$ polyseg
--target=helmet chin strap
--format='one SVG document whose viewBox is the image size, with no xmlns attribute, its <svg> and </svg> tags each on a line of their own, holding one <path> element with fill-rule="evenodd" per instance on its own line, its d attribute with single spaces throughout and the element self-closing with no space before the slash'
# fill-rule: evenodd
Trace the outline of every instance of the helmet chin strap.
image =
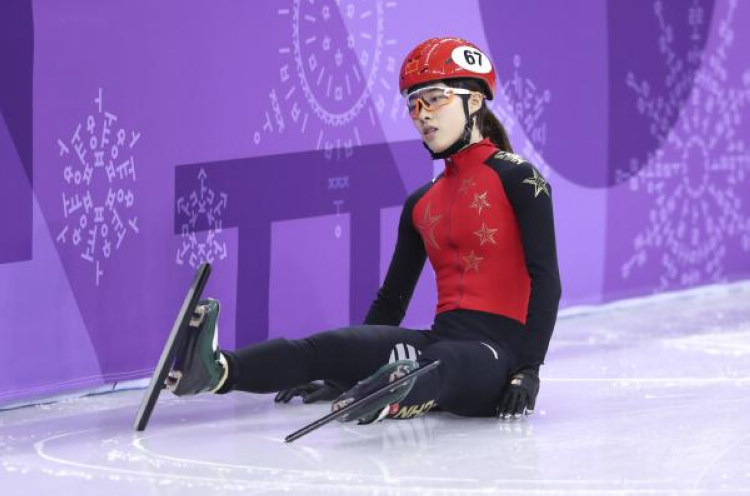
<svg viewBox="0 0 750 496">
<path fill-rule="evenodd" d="M 423 141 L 423 145 L 429 152 L 433 160 L 443 159 L 448 157 L 459 151 L 470 143 L 475 117 L 475 115 L 470 115 L 468 101 L 470 95 L 460 95 L 462 99 L 466 123 L 460 137 L 450 146 L 441 152 L 436 153 L 431 150 L 427 144 Z"/>
</svg>

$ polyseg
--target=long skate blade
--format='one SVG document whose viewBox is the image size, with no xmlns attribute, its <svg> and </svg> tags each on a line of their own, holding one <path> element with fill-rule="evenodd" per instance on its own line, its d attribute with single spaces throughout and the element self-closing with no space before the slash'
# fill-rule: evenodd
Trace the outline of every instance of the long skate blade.
<svg viewBox="0 0 750 496">
<path fill-rule="evenodd" d="M 365 403 L 381 397 L 387 395 L 392 388 L 432 370 L 436 368 L 440 365 L 440 361 L 437 360 L 428 364 L 393 381 L 369 395 L 334 412 L 330 413 L 294 432 L 285 438 L 285 442 L 290 443 L 328 423 L 346 414 Z"/>
<path fill-rule="evenodd" d="M 169 336 L 163 349 L 158 363 L 142 401 L 134 423 L 134 430 L 143 431 L 146 427 L 159 395 L 165 387 L 165 380 L 173 362 L 175 352 L 184 337 L 185 332 L 194 318 L 194 313 L 211 271 L 211 265 L 205 262 L 197 270 L 192 283 L 184 300 Z"/>
</svg>

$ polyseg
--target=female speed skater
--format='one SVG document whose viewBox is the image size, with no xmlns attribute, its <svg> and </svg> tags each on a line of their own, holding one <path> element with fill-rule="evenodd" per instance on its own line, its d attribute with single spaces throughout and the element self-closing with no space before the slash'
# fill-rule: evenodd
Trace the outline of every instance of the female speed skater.
<svg viewBox="0 0 750 496">
<path fill-rule="evenodd" d="M 490 59 L 473 44 L 457 37 L 429 38 L 411 51 L 402 64 L 398 82 L 414 126 L 432 159 L 444 159 L 443 173 L 407 196 L 400 218 L 396 246 L 385 280 L 378 291 L 363 324 L 326 331 L 298 340 L 275 339 L 233 351 L 217 349 L 218 302 L 210 298 L 199 303 L 200 325 L 192 328 L 167 380 L 167 387 L 178 395 L 240 391 L 259 393 L 277 392 L 276 401 L 286 402 L 298 395 L 305 401 L 333 400 L 333 411 L 436 359 L 441 365 L 397 389 L 379 403 L 351 413 L 342 420 L 368 423 L 387 418 L 413 418 L 434 408 L 464 416 L 495 416 L 508 420 L 533 413 L 539 386 L 539 368 L 543 363 L 556 320 L 561 290 L 556 253 L 551 186 L 529 162 L 514 154 L 504 129 L 485 102 L 495 95 L 496 74 Z M 438 302 L 433 325 L 428 331 L 399 328 L 427 258 L 436 273 Z"/>
</svg>

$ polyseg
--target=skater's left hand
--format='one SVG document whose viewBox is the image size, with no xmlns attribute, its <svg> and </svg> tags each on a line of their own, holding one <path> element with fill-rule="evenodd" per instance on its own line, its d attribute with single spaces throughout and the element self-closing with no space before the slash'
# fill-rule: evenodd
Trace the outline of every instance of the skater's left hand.
<svg viewBox="0 0 750 496">
<path fill-rule="evenodd" d="M 312 382 L 288 389 L 280 391 L 273 401 L 287 403 L 296 396 L 300 396 L 304 403 L 311 403 L 319 401 L 331 401 L 338 397 L 344 391 L 330 382 Z"/>
<path fill-rule="evenodd" d="M 538 393 L 540 384 L 538 373 L 535 369 L 525 368 L 517 372 L 511 376 L 510 381 L 505 390 L 497 409 L 497 415 L 504 420 L 514 418 L 520 418 L 522 414 L 529 415 L 533 414 L 535 406 L 536 397 Z"/>
</svg>

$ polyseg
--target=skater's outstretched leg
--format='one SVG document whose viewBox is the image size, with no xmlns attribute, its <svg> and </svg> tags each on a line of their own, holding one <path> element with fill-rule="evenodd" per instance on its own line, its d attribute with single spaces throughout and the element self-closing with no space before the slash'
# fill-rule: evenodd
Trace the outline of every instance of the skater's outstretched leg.
<svg viewBox="0 0 750 496">
<path fill-rule="evenodd" d="M 185 337 L 175 355 L 175 361 L 166 381 L 166 387 L 178 396 L 191 395 L 206 391 L 214 392 L 220 388 L 226 379 L 228 371 L 226 360 L 218 349 L 218 330 L 219 302 L 213 298 L 200 301 L 192 317 Z"/>
<path fill-rule="evenodd" d="M 222 351 L 229 364 L 229 376 L 225 384 L 218 392 L 223 393 L 234 390 L 256 393 L 276 392 L 318 380 L 330 381 L 345 390 L 374 373 L 390 359 L 395 347 L 401 350 L 400 359 L 408 352 L 415 357 L 417 352 L 434 341 L 428 331 L 411 330 L 390 326 L 360 325 L 322 332 L 299 340 L 277 338 L 230 352 Z"/>
</svg>

